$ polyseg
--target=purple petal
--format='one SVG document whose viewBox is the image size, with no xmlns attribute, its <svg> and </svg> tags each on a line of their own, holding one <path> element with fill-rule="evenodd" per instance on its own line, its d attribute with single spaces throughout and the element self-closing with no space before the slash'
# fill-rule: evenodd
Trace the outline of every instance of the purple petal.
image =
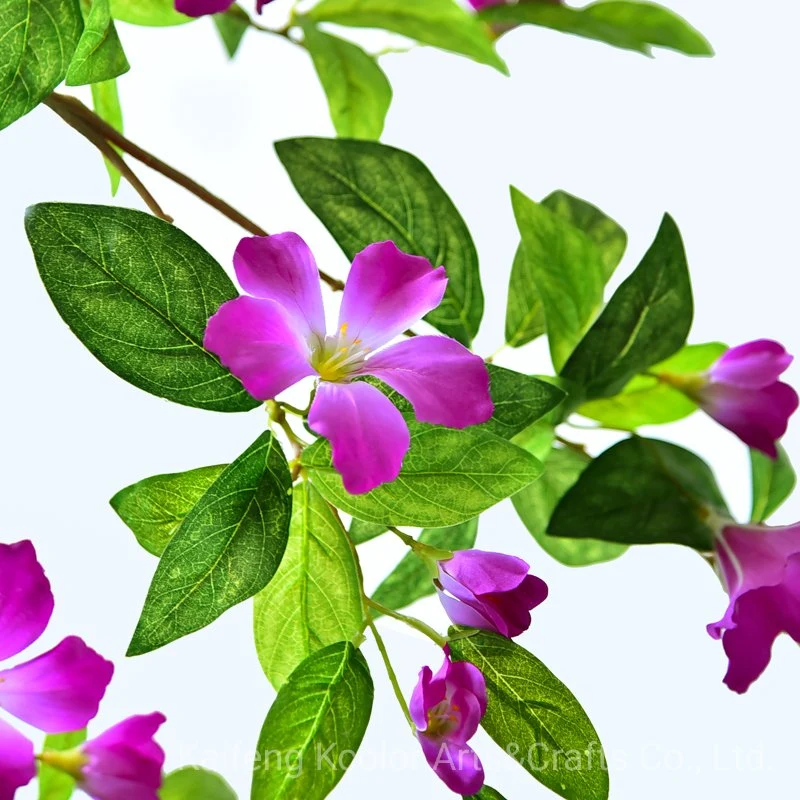
<svg viewBox="0 0 800 800">
<path fill-rule="evenodd" d="M 484 615 L 486 608 L 477 608 L 459 599 L 446 594 L 437 588 L 438 596 L 444 610 L 451 622 L 457 626 L 475 628 L 498 633 L 503 636 L 507 635 L 507 630 L 501 619 L 496 617 L 491 619 Z"/>
<path fill-rule="evenodd" d="M 261 14 L 264 6 L 274 1 L 272 0 L 257 0 L 256 7 L 257 13 Z"/>
<path fill-rule="evenodd" d="M 527 575 L 520 586 L 513 590 L 502 593 L 482 595 L 479 599 L 488 606 L 494 608 L 503 619 L 507 628 L 507 636 L 513 638 L 528 630 L 531 624 L 531 610 L 543 602 L 548 597 L 548 586 L 544 581 L 534 575 Z"/>
<path fill-rule="evenodd" d="M 298 329 L 307 340 L 314 335 L 325 338 L 325 318 L 318 270 L 313 254 L 303 239 L 294 233 L 289 232 L 265 237 L 249 237 L 241 240 L 234 254 L 234 265 L 239 283 L 248 294 L 258 298 L 272 300 L 283 307 Z"/>
<path fill-rule="evenodd" d="M 440 562 L 440 569 L 459 583 L 466 587 L 475 595 L 508 591 L 519 586 L 529 572 L 530 566 L 522 559 L 509 555 L 475 549 L 455 551 L 453 558 Z"/>
<path fill-rule="evenodd" d="M 99 704 L 113 675 L 113 664 L 105 660 L 77 637 L 68 637 L 50 651 L 32 660 L 7 670 L 0 672 L 0 707 L 21 720 L 48 733 L 60 733 L 78 730 L 84 727 L 96 716 Z"/>
<path fill-rule="evenodd" d="M 361 371 L 379 378 L 410 401 L 419 420 L 428 423 L 460 428 L 485 422 L 493 415 L 494 407 L 489 390 L 489 374 L 483 359 L 471 353 L 461 344 L 450 338 L 438 336 L 418 336 L 397 343 L 371 357 Z"/>
<path fill-rule="evenodd" d="M 6 723 L 0 718 L 0 800 L 14 800 L 16 790 L 28 784 L 36 775 L 36 766 L 33 743 Z"/>
<path fill-rule="evenodd" d="M 715 381 L 755 389 L 763 388 L 777 381 L 793 361 L 793 358 L 780 343 L 770 340 L 757 340 L 729 349 L 709 370 L 710 377 Z"/>
<path fill-rule="evenodd" d="M 244 297 L 239 297 L 222 305 L 209 321 L 205 332 L 204 347 L 219 357 L 221 362 L 239 379 L 250 394 L 261 401 L 271 399 L 303 378 L 315 374 L 309 360 L 310 355 L 308 345 L 282 307 L 273 301 Z"/>
<path fill-rule="evenodd" d="M 33 544 L 29 540 L 10 545 L 0 544 L 0 617 L 0 661 L 20 653 L 40 637 L 46 628 L 53 612 L 54 601 L 49 582 L 37 558 Z"/>
<path fill-rule="evenodd" d="M 426 666 L 420 670 L 418 683 L 416 685 L 409 704 L 409 708 L 412 719 L 419 730 L 424 731 L 428 725 L 428 711 L 442 701 L 446 695 L 446 687 L 444 681 L 432 679 L 432 670 Z"/>
<path fill-rule="evenodd" d="M 447 283 L 444 267 L 433 269 L 428 259 L 403 253 L 392 241 L 371 244 L 355 256 L 344 290 L 339 319 L 339 328 L 345 325 L 348 337 L 362 341 L 365 347 L 373 349 L 389 342 L 441 303 Z"/>
<path fill-rule="evenodd" d="M 443 678 L 448 688 L 448 693 L 454 692 L 456 688 L 467 690 L 477 699 L 481 717 L 485 713 L 487 705 L 487 694 L 485 678 L 479 669 L 470 662 L 452 662 L 448 660 L 434 679 L 438 678 L 446 668 Z"/>
<path fill-rule="evenodd" d="M 419 741 L 426 759 L 434 771 L 450 790 L 462 795 L 471 795 L 479 792 L 484 783 L 484 771 L 480 761 L 472 749 L 467 744 L 432 739 L 423 734 L 419 734 Z"/>
<path fill-rule="evenodd" d="M 398 409 L 376 388 L 366 383 L 334 384 L 322 381 L 319 385 L 308 418 L 309 426 L 318 434 L 328 439 L 332 445 L 333 465 L 342 477 L 345 489 L 352 494 L 365 493 L 384 483 L 393 481 L 399 475 L 404 457 L 410 446 L 410 435 L 406 423 Z"/>
<path fill-rule="evenodd" d="M 458 718 L 458 726 L 446 735 L 449 741 L 465 743 L 476 733 L 485 710 L 482 710 L 478 698 L 467 689 L 457 688 L 449 699 L 452 707 Z"/>
<path fill-rule="evenodd" d="M 179 12 L 192 17 L 198 17 L 210 14 L 219 13 L 225 11 L 232 6 L 235 0 L 175 0 L 175 9 Z"/>
<path fill-rule="evenodd" d="M 479 10 L 495 5 L 499 5 L 504 4 L 507 0 L 467 0 L 474 9 Z"/>
<path fill-rule="evenodd" d="M 482 598 L 473 593 L 470 588 L 455 580 L 445 572 L 441 570 L 438 582 L 447 594 L 439 594 L 440 599 L 446 612 L 452 621 L 458 625 L 466 625 L 465 620 L 472 617 L 475 623 L 481 622 L 481 624 L 471 624 L 470 626 L 492 631 L 504 636 L 509 636 L 508 627 L 504 618 L 493 604 L 484 602 Z M 463 607 L 471 608 L 471 613 L 466 611 Z"/>
</svg>

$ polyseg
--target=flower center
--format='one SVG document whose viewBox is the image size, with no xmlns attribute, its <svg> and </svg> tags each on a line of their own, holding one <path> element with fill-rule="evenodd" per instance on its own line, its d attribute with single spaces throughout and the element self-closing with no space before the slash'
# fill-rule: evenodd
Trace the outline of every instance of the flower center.
<svg viewBox="0 0 800 800">
<path fill-rule="evenodd" d="M 75 781 L 80 782 L 83 777 L 83 769 L 89 761 L 89 758 L 84 754 L 80 748 L 76 748 L 66 751 L 45 751 L 39 756 L 39 760 L 43 763 L 66 774 L 71 776 Z"/>
<path fill-rule="evenodd" d="M 703 389 L 709 384 L 709 378 L 705 373 L 678 374 L 666 372 L 660 372 L 655 376 L 660 381 L 676 389 L 696 402 L 700 402 Z"/>
<path fill-rule="evenodd" d="M 445 699 L 429 710 L 427 716 L 428 726 L 425 732 L 426 735 L 439 738 L 444 738 L 458 726 L 460 709 L 449 700 Z"/>
<path fill-rule="evenodd" d="M 342 382 L 362 366 L 370 348 L 364 347 L 360 339 L 350 339 L 347 335 L 348 324 L 343 323 L 337 335 L 327 337 L 312 348 L 310 361 L 311 365 L 317 372 L 322 380 L 330 382 Z"/>
</svg>

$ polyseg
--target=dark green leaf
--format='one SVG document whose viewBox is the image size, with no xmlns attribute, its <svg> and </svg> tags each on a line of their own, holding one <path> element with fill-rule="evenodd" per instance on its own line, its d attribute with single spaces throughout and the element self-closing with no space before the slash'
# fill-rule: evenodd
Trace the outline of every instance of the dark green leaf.
<svg viewBox="0 0 800 800">
<path fill-rule="evenodd" d="M 31 207 L 26 214 L 26 229 L 41 277 L 56 308 L 75 334 L 104 365 L 137 387 L 182 404 L 219 411 L 245 411 L 259 404 L 202 344 L 207 321 L 223 302 L 236 296 L 236 290 L 225 272 L 204 249 L 177 228 L 148 214 L 123 208 L 48 203 Z"/>
<path fill-rule="evenodd" d="M 354 518 L 351 523 L 349 533 L 351 540 L 354 544 L 359 545 L 371 540 L 381 535 L 387 531 L 386 525 L 367 522 Z"/>
<path fill-rule="evenodd" d="M 441 49 L 464 55 L 480 63 L 487 64 L 507 74 L 507 67 L 496 51 L 487 27 L 478 21 L 474 15 L 467 12 L 453 0 L 321 0 L 308 13 L 309 17 L 318 22 L 330 22 L 348 26 L 384 29 Z"/>
<path fill-rule="evenodd" d="M 652 55 L 652 47 L 663 47 L 694 56 L 713 56 L 713 50 L 707 40 L 685 20 L 670 10 L 650 2 L 637 2 L 633 0 L 603 0 L 578 9 L 566 6 L 533 2 L 506 6 L 496 6 L 486 9 L 480 16 L 488 22 L 504 24 L 517 24 L 528 23 L 604 42 L 620 48 L 633 50 L 648 55 Z"/>
<path fill-rule="evenodd" d="M 63 81 L 83 28 L 83 22 L 78 0 L 48 0 L 42 3 L 29 0 L 4 0 L 0 5 L 0 131 L 29 112 L 50 94 Z"/>
<path fill-rule="evenodd" d="M 267 716 L 258 741 L 251 796 L 251 800 L 324 800 L 344 775 L 361 743 L 371 714 L 374 690 L 367 664 L 360 652 L 349 642 L 340 642 L 329 646 L 313 654 L 298 666 L 280 690 Z"/>
<path fill-rule="evenodd" d="M 188 766 L 177 770 L 166 776 L 159 794 L 160 800 L 237 800 L 236 793 L 220 775 L 200 767 Z"/>
<path fill-rule="evenodd" d="M 38 768 L 39 800 L 70 800 L 76 788 L 76 780 L 64 772 L 39 761 Z M 79 731 L 60 734 L 51 734 L 46 737 L 42 748 L 43 752 L 50 751 L 62 752 L 70 750 L 81 745 L 86 739 L 87 733 L 85 729 Z"/>
<path fill-rule="evenodd" d="M 476 249 L 466 225 L 450 199 L 425 166 L 409 153 L 374 142 L 307 138 L 286 140 L 276 143 L 277 153 L 303 200 L 320 219 L 349 258 L 373 242 L 393 240 L 402 251 L 428 258 L 434 267 L 445 265 L 448 278 L 447 291 L 439 307 L 426 316 L 427 321 L 446 334 L 468 345 L 477 332 L 483 313 L 483 300 Z"/>
<path fill-rule="evenodd" d="M 337 135 L 344 138 L 375 140 L 380 138 L 392 98 L 392 90 L 388 79 L 375 58 L 353 43 L 320 31 L 314 24 L 306 24 L 304 28 L 304 41 L 328 100 L 329 110 Z"/>
<path fill-rule="evenodd" d="M 112 16 L 116 19 L 136 25 L 161 27 L 179 25 L 193 21 L 193 18 L 177 12 L 174 7 L 174 0 L 111 0 Z"/>
<path fill-rule="evenodd" d="M 558 538 L 547 533 L 547 528 L 554 510 L 563 496 L 576 482 L 592 459 L 571 449 L 554 449 L 545 462 L 545 470 L 541 478 L 512 497 L 514 507 L 528 530 L 544 550 L 555 559 L 568 566 L 584 566 L 613 560 L 626 551 L 626 546 L 593 539 Z"/>
<path fill-rule="evenodd" d="M 757 450 L 750 449 L 752 482 L 752 508 L 751 521 L 756 522 L 764 522 L 777 511 L 784 502 L 788 499 L 796 485 L 797 477 L 788 455 L 782 446 L 778 444 L 778 457 L 775 461 Z"/>
<path fill-rule="evenodd" d="M 476 794 L 468 797 L 464 796 L 464 800 L 505 800 L 505 798 L 496 790 L 484 784 L 484 787 Z"/>
<path fill-rule="evenodd" d="M 666 214 L 655 240 L 638 267 L 620 286 L 597 321 L 577 347 L 562 371 L 561 376 L 583 386 L 588 400 L 615 395 L 638 373 L 676 353 L 684 344 L 692 324 L 693 312 L 692 291 L 684 249 L 679 230 L 670 216 Z"/>
<path fill-rule="evenodd" d="M 246 452 L 224 470 L 186 517 L 165 549 L 155 574 L 128 652 L 132 656 L 149 652 L 208 625 L 231 607 L 253 596 L 267 585 L 277 570 L 287 545 L 291 507 L 291 477 L 281 447 L 269 432 L 264 432 Z"/>
<path fill-rule="evenodd" d="M 229 57 L 233 59 L 237 53 L 244 36 L 251 25 L 249 16 L 239 5 L 232 5 L 227 11 L 213 15 L 214 23 L 224 46 Z"/>
<path fill-rule="evenodd" d="M 585 233 L 543 205 L 535 202 L 512 187 L 512 202 L 524 249 L 525 281 L 533 281 L 542 303 L 552 359 L 556 370 L 560 370 L 593 321 L 602 304 L 607 268 L 600 247 Z"/>
<path fill-rule="evenodd" d="M 77 85 L 92 84 L 113 79 L 128 71 L 130 67 L 120 41 L 111 15 L 110 0 L 91 0 L 90 8 L 84 19 L 84 31 L 79 41 L 66 76 L 67 85 Z"/>
<path fill-rule="evenodd" d="M 726 515 L 726 506 L 710 469 L 697 455 L 675 445 L 656 440 L 634 437 L 619 443 L 596 458 L 584 471 L 576 483 L 564 496 L 553 514 L 548 530 L 549 535 L 576 538 L 592 537 L 604 541 L 633 544 L 677 543 L 704 551 L 712 549 L 712 532 L 704 521 L 709 509 Z"/>
<path fill-rule="evenodd" d="M 413 552 L 409 552 L 386 579 L 378 586 L 373 595 L 375 601 L 391 609 L 400 609 L 423 597 L 433 594 L 435 590 L 432 576 L 425 562 Z M 456 526 L 423 530 L 419 537 L 419 541 L 438 549 L 455 551 L 469 549 L 474 546 L 477 535 L 478 522 L 477 518 Z M 374 617 L 378 612 L 372 611 Z"/>
<path fill-rule="evenodd" d="M 123 521 L 131 530 L 141 546 L 155 556 L 161 556 L 178 528 L 192 509 L 225 469 L 224 465 L 194 469 L 186 472 L 153 476 L 123 489 L 111 499 L 110 504 Z"/>
<path fill-rule="evenodd" d="M 121 133 L 123 129 L 123 120 L 118 88 L 116 79 L 92 84 L 91 88 L 94 110 L 103 120 L 111 125 Z M 112 196 L 116 196 L 121 178 L 119 170 L 109 160 L 104 158 L 104 162 L 110 177 Z"/>
<path fill-rule="evenodd" d="M 424 425 L 407 418 L 411 435 L 411 446 L 399 476 L 394 482 L 382 485 L 366 494 L 350 495 L 344 488 L 340 477 L 332 465 L 330 444 L 321 439 L 303 452 L 303 464 L 309 469 L 313 483 L 323 496 L 340 509 L 365 521 L 389 525 L 406 525 L 412 527 L 445 527 L 459 524 L 475 517 L 494 504 L 518 491 L 540 475 L 543 467 L 535 457 L 505 440 L 474 427 L 460 430 Z"/>
<path fill-rule="evenodd" d="M 255 597 L 254 626 L 256 649 L 263 670 L 275 688 L 280 688 L 297 665 L 314 652 L 334 642 L 355 640 L 363 629 L 364 611 L 357 565 L 353 550 L 340 521 L 328 504 L 308 482 L 304 481 L 293 492 L 293 509 L 288 546 L 278 571 L 267 587 Z"/>
<path fill-rule="evenodd" d="M 609 792 L 609 779 L 601 742 L 588 716 L 569 689 L 537 658 L 510 640 L 492 633 L 478 632 L 471 636 L 451 640 L 450 645 L 455 660 L 472 662 L 483 674 L 487 684 L 488 705 L 482 724 L 487 733 L 537 780 L 560 796 L 569 800 L 607 800 Z"/>
</svg>

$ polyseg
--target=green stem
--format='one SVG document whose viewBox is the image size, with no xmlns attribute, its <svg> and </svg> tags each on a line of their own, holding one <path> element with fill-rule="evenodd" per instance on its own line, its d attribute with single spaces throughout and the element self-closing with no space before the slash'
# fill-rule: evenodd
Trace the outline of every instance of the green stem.
<svg viewBox="0 0 800 800">
<path fill-rule="evenodd" d="M 431 627 L 422 621 L 416 618 L 404 615 L 385 606 L 375 601 L 371 598 L 365 596 L 365 601 L 369 607 L 378 611 L 384 615 L 395 619 L 413 628 L 423 634 L 434 642 L 442 649 L 447 643 L 447 639 L 442 636 Z"/>
<path fill-rule="evenodd" d="M 401 531 L 397 528 L 393 526 L 389 526 L 388 530 L 396 535 L 405 544 L 412 549 L 416 549 L 418 542 L 411 536 Z"/>
<path fill-rule="evenodd" d="M 381 655 L 389 678 L 398 702 L 415 736 L 417 728 L 411 717 L 408 705 L 405 699 L 396 674 L 389 658 L 388 653 L 383 640 L 369 612 L 367 618 L 368 625 L 372 632 Z"/>
</svg>

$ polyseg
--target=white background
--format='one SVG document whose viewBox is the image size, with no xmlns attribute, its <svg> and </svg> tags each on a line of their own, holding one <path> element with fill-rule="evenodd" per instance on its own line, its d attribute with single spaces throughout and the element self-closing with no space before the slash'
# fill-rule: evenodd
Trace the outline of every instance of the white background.
<svg viewBox="0 0 800 800">
<path fill-rule="evenodd" d="M 627 228 L 631 243 L 619 277 L 633 269 L 668 209 L 680 224 L 689 254 L 697 305 L 692 341 L 742 341 L 769 335 L 800 351 L 796 318 L 798 127 L 795 105 L 797 5 L 713 0 L 671 0 L 714 42 L 717 58 L 699 61 L 660 51 L 655 60 L 542 30 L 522 29 L 501 40 L 513 77 L 428 48 L 383 59 L 396 94 L 383 140 L 419 155 L 450 193 L 473 231 L 480 254 L 488 309 L 476 349 L 486 355 L 501 344 L 508 273 L 517 237 L 508 199 L 510 182 L 536 198 L 562 187 L 597 204 Z M 33 539 L 54 586 L 58 604 L 51 628 L 32 654 L 74 631 L 117 663 L 117 673 L 94 731 L 133 713 L 161 709 L 170 719 L 161 736 L 171 768 L 194 762 L 219 770 L 247 797 L 252 750 L 273 694 L 259 669 L 251 640 L 249 603 L 238 607 L 205 630 L 151 655 L 127 661 L 123 656 L 155 565 L 113 513 L 107 501 L 118 489 L 146 476 L 228 461 L 244 450 L 263 428 L 264 414 L 226 415 L 175 406 L 127 385 L 100 365 L 69 332 L 48 301 L 23 234 L 23 208 L 40 200 L 110 203 L 105 170 L 93 149 L 44 107 L 0 134 L 3 307 L 0 323 L 4 368 L 0 540 Z M 721 616 L 726 599 L 712 571 L 693 553 L 673 547 L 640 548 L 612 564 L 579 570 L 565 569 L 540 552 L 507 501 L 483 516 L 479 545 L 520 554 L 550 583 L 551 596 L 521 640 L 575 691 L 599 731 L 611 762 L 613 799 L 796 797 L 800 654 L 788 639 L 778 642 L 769 671 L 741 698 L 720 683 L 726 666 L 721 647 L 706 635 L 705 624 Z M 323 268 L 344 276 L 345 260 L 326 232 L 296 196 L 270 145 L 288 135 L 332 135 L 323 97 L 304 52 L 273 36 L 249 35 L 235 64 L 228 64 L 209 20 L 178 29 L 156 30 L 119 26 L 133 70 L 120 81 L 129 135 L 233 202 L 271 231 L 297 230 L 311 243 Z M 447 797 L 409 736 L 373 647 L 366 645 L 377 689 L 374 718 L 358 759 L 338 788 L 336 797 Z M 744 515 L 749 505 L 749 478 L 745 449 L 700 415 L 661 434 L 694 447 L 713 463 L 734 508 Z M 148 184 L 175 221 L 227 265 L 241 231 L 176 187 L 141 170 Z M 511 800 L 552 797 L 482 734 L 474 740 L 492 784 Z M 401 681 L 410 694 L 420 665 L 439 662 L 435 647 L 389 622 L 381 622 Z M 379 540 L 363 549 L 370 586 L 376 584 L 402 553 L 394 541 Z M 531 373 L 548 369 L 541 343 L 499 361 Z M 415 610 L 443 627 L 445 622 L 435 602 L 422 602 Z M 775 519 L 786 523 L 800 517 L 796 498 Z M 139 199 L 125 186 L 115 202 L 140 208 Z M 787 439 L 790 452 L 800 445 L 796 426 Z"/>
</svg>

